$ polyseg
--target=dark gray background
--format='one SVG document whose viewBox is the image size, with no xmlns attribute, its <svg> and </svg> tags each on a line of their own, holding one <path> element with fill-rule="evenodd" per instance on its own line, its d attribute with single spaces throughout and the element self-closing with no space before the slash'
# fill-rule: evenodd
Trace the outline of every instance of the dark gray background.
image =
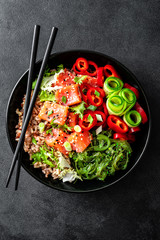
<svg viewBox="0 0 160 240">
<path fill-rule="evenodd" d="M 47 239 L 61 240 L 74 239 L 78 240 L 95 239 L 104 239 L 115 240 L 119 239 L 132 240 L 143 240 L 160 239 L 159 229 L 160 219 L 160 150 L 159 143 L 160 123 L 158 116 L 160 109 L 160 102 L 159 98 L 160 86 L 160 1 L 134 0 L 130 1 L 120 0 L 79 1 L 59 0 L 34 0 L 30 1 L 18 0 L 0 0 L 0 7 L 0 114 L 0 122 L 1 126 L 0 139 L 0 239 L 18 239 L 22 240 Z M 5 111 L 10 92 L 18 79 L 28 67 L 29 63 L 30 51 L 34 24 L 41 24 L 41 30 L 38 60 L 43 56 L 50 32 L 52 26 L 57 26 L 59 30 L 53 51 L 59 51 L 78 48 L 95 50 L 114 57 L 128 67 L 137 77 L 146 91 L 152 110 L 153 125 L 150 143 L 145 154 L 135 170 L 122 181 L 111 187 L 102 191 L 88 194 L 69 194 L 50 189 L 35 180 L 22 169 L 19 190 L 15 193 L 13 180 L 8 190 L 4 187 L 7 174 L 13 154 L 12 153 L 7 140 L 5 128 Z"/>
</svg>

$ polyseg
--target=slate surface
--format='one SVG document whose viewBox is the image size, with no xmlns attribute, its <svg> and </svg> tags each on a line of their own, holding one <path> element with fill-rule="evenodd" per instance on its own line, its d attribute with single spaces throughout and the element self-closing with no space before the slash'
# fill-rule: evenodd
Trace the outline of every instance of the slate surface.
<svg viewBox="0 0 160 240">
<path fill-rule="evenodd" d="M 18 0 L 0 0 L 0 120 L 1 124 L 0 141 L 0 240 L 13 239 L 27 240 L 42 239 L 50 240 L 73 239 L 81 240 L 92 239 L 104 239 L 115 240 L 119 239 L 132 240 L 143 240 L 160 239 L 159 227 L 160 221 L 160 155 L 159 138 L 160 126 L 159 122 L 160 102 L 159 96 L 160 88 L 160 15 L 160 1 L 135 0 L 131 1 L 119 0 L 80 1 L 58 0 L 34 0 L 30 1 Z M 50 189 L 36 181 L 22 169 L 21 176 L 21 181 L 18 192 L 13 191 L 13 182 L 7 190 L 4 186 L 12 155 L 7 139 L 5 128 L 5 113 L 8 97 L 13 87 L 18 79 L 28 67 L 33 28 L 36 23 L 41 25 L 41 32 L 38 59 L 43 56 L 52 25 L 58 26 L 59 30 L 54 49 L 56 51 L 81 48 L 94 50 L 105 53 L 117 59 L 133 71 L 145 89 L 149 99 L 152 111 L 153 124 L 151 140 L 146 152 L 139 164 L 125 179 L 113 186 L 102 191 L 88 194 L 69 194 Z"/>
</svg>

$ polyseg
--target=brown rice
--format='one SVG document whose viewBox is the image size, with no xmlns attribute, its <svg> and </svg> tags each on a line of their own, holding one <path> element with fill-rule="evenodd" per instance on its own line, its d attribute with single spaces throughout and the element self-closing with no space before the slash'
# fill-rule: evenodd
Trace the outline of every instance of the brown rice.
<svg viewBox="0 0 160 240">
<path fill-rule="evenodd" d="M 29 153 L 30 159 L 31 161 L 32 159 L 32 154 L 38 152 L 40 148 L 45 142 L 45 132 L 41 133 L 40 134 L 39 127 L 39 123 L 42 121 L 38 116 L 40 110 L 43 105 L 43 102 L 40 101 L 39 97 L 37 97 L 30 121 L 25 135 L 24 146 L 24 151 Z M 54 168 L 52 168 L 46 164 L 45 164 L 41 162 L 37 162 L 35 163 L 34 164 L 34 168 L 41 168 L 43 173 L 44 173 L 46 178 L 47 177 L 50 175 L 55 179 L 59 177 L 58 176 L 60 173 L 60 169 Z M 16 141 L 19 141 L 20 136 L 22 128 L 23 115 L 25 99 L 25 95 L 24 97 L 21 106 L 22 107 L 21 110 L 17 109 L 16 112 L 18 114 L 19 118 L 18 124 L 16 126 Z M 46 130 L 50 127 L 49 126 L 47 122 L 48 121 L 44 121 L 45 126 L 45 130 Z M 34 137 L 36 139 L 37 143 L 36 146 L 33 142 L 32 144 L 32 138 Z M 56 162 L 54 162 L 54 165 L 57 166 Z M 48 146 L 47 147 L 50 151 L 50 147 Z"/>
</svg>

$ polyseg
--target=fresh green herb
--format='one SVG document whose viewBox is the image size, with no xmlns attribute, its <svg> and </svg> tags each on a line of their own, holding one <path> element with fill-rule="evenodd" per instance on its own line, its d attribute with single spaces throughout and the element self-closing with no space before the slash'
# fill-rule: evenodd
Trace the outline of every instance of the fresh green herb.
<svg viewBox="0 0 160 240">
<path fill-rule="evenodd" d="M 67 100 L 66 96 L 62 96 L 62 102 L 65 103 L 66 103 Z"/>
<path fill-rule="evenodd" d="M 43 77 L 48 77 L 52 75 L 52 74 L 49 67 L 48 68 L 48 64 L 47 66 L 44 73 Z"/>
<path fill-rule="evenodd" d="M 32 83 L 32 90 L 34 90 L 37 82 L 37 79 L 35 79 Z"/>
<path fill-rule="evenodd" d="M 50 124 L 52 125 L 52 123 L 53 125 L 56 118 L 53 118 Z"/>
<path fill-rule="evenodd" d="M 61 64 L 57 66 L 57 71 L 56 69 L 54 70 L 50 70 L 49 74 L 50 72 L 50 75 L 48 75 L 48 71 L 46 76 L 50 76 L 56 74 L 54 73 L 59 73 L 60 71 L 64 69 L 63 64 Z M 49 68 L 48 67 L 48 69 L 49 69 Z"/>
<path fill-rule="evenodd" d="M 55 101 L 55 94 L 51 92 L 45 91 L 41 90 L 43 91 L 40 91 L 40 93 L 39 98 L 40 96 L 40 101 Z"/>
<path fill-rule="evenodd" d="M 50 134 L 53 135 L 53 131 L 52 133 L 53 128 L 51 128 L 47 130 L 46 133 L 46 134 Z"/>
<path fill-rule="evenodd" d="M 88 76 L 83 75 L 85 76 L 79 77 L 76 76 L 74 79 L 74 80 L 77 84 L 81 85 L 86 78 Z"/>
<path fill-rule="evenodd" d="M 72 158 L 73 157 L 73 153 L 71 152 L 69 152 L 69 158 Z"/>
<path fill-rule="evenodd" d="M 50 116 L 53 112 L 53 110 L 49 110 L 51 111 L 48 111 L 48 116 Z"/>
<path fill-rule="evenodd" d="M 35 138 L 33 136 L 32 139 L 32 143 L 36 145 L 37 145 L 37 142 Z"/>
<path fill-rule="evenodd" d="M 52 75 L 49 68 L 47 67 L 44 73 L 43 77 L 48 77 Z"/>
<path fill-rule="evenodd" d="M 99 97 L 100 95 L 100 94 L 96 89 L 94 93 L 94 94 Z"/>
<path fill-rule="evenodd" d="M 52 128 L 46 131 L 47 134 L 52 133 L 53 128 L 58 129 L 60 129 L 66 132 L 69 131 L 73 130 L 72 129 L 72 127 L 69 127 L 66 123 L 62 125 L 60 125 L 56 123 L 53 122 L 54 118 L 51 123 Z"/>
<path fill-rule="evenodd" d="M 70 107 L 70 110 L 74 112 L 74 114 L 78 114 L 80 116 L 78 117 L 82 119 L 83 118 L 83 114 L 86 109 L 85 107 L 85 103 L 86 104 L 83 100 L 80 104 L 74 107 Z"/>
<path fill-rule="evenodd" d="M 55 168 L 55 162 L 58 163 L 58 159 L 57 158 L 54 154 L 53 149 L 49 150 L 46 146 L 45 144 L 44 146 L 40 147 L 40 148 L 39 152 L 32 154 L 31 158 L 33 159 L 33 164 L 35 164 L 37 162 L 41 162 L 48 165 L 53 168 L 54 166 Z"/>
<path fill-rule="evenodd" d="M 93 117 L 89 114 L 88 118 L 87 118 L 89 121 L 91 125 L 93 122 Z"/>
<path fill-rule="evenodd" d="M 62 69 L 63 71 L 64 67 L 63 64 L 61 64 L 57 66 L 57 70 L 56 73 L 59 73 Z"/>
<path fill-rule="evenodd" d="M 92 110 L 90 111 L 94 111 L 98 108 L 96 106 L 92 105 L 91 105 L 86 109 Z"/>
<path fill-rule="evenodd" d="M 45 128 L 45 126 L 44 122 L 40 122 L 39 125 L 39 129 L 41 134 L 44 130 Z"/>
<path fill-rule="evenodd" d="M 58 129 L 59 128 L 66 132 L 67 131 L 71 131 L 72 129 L 72 127 L 69 127 L 66 123 L 62 125 L 59 125 Z"/>
<path fill-rule="evenodd" d="M 57 66 L 57 70 L 49 70 L 51 69 L 47 66 L 43 76 L 45 77 L 49 77 L 55 74 L 55 73 L 59 73 L 63 68 L 63 64 L 61 64 Z"/>
</svg>

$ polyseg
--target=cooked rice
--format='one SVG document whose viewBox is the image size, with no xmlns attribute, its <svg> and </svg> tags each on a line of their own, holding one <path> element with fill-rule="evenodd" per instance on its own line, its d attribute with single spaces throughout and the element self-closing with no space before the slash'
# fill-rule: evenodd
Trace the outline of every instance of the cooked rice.
<svg viewBox="0 0 160 240">
<path fill-rule="evenodd" d="M 40 110 L 44 103 L 40 101 L 39 97 L 37 97 L 30 121 L 25 135 L 24 146 L 24 151 L 29 153 L 30 159 L 31 161 L 32 159 L 32 154 L 38 152 L 40 147 L 45 143 L 45 132 L 41 133 L 40 134 L 39 128 L 39 124 L 41 121 L 38 116 Z M 38 162 L 34 163 L 34 168 L 41 168 L 43 173 L 44 173 L 46 178 L 47 177 L 50 175 L 54 178 L 52 179 L 57 179 L 59 174 L 60 174 L 60 169 L 54 168 L 52 168 L 46 164 L 45 164 L 41 162 Z M 21 105 L 22 109 L 21 110 L 17 109 L 16 112 L 18 114 L 19 118 L 18 124 L 16 126 L 16 141 L 19 141 L 20 136 L 22 128 L 23 113 L 24 109 L 25 97 L 24 95 L 23 101 Z M 46 130 L 50 128 L 50 127 L 47 121 L 43 121 L 45 124 L 45 128 Z M 34 137 L 36 140 L 37 142 L 36 146 L 33 142 L 32 144 L 32 138 Z M 49 150 L 52 149 L 48 146 L 47 147 Z M 57 166 L 56 162 L 54 162 L 54 165 Z"/>
</svg>

